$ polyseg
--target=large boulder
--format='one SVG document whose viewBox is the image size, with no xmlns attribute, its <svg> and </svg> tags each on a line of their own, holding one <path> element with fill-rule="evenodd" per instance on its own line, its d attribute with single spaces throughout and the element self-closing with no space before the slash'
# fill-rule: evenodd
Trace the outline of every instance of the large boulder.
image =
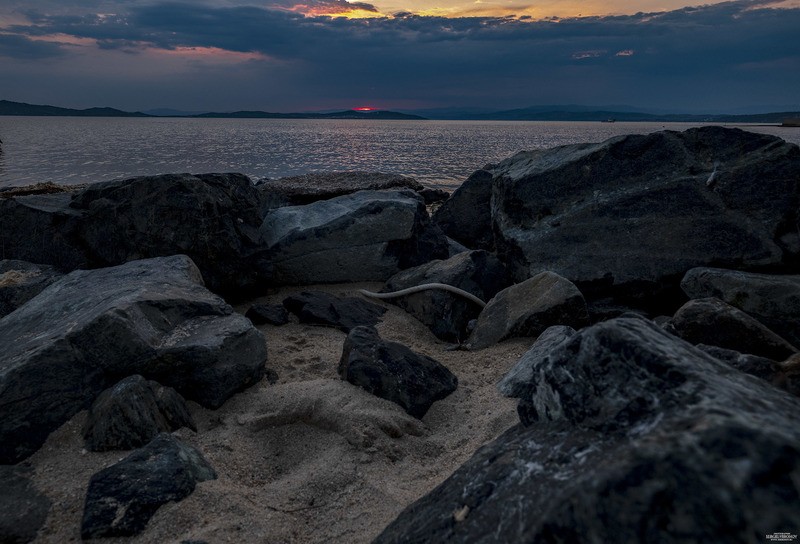
<svg viewBox="0 0 800 544">
<path fill-rule="evenodd" d="M 63 275 L 55 270 L 52 266 L 42 265 L 14 260 L 0 260 L 0 317 L 7 315 L 39 293 Z"/>
<path fill-rule="evenodd" d="M 523 355 L 515 365 L 503 378 L 497 385 L 498 391 L 507 397 L 516 398 L 520 397 L 533 379 L 537 368 L 541 361 L 545 357 L 556 347 L 570 339 L 576 332 L 573 327 L 562 325 L 553 325 L 542 332 L 530 348 Z"/>
<path fill-rule="evenodd" d="M 124 379 L 100 395 L 90 408 L 84 432 L 86 449 L 90 451 L 125 450 L 137 448 L 145 445 L 162 432 L 169 432 L 185 426 L 196 431 L 196 426 L 183 398 L 173 389 L 134 374 Z"/>
<path fill-rule="evenodd" d="M 537 337 L 550 326 L 559 325 L 581 328 L 589 323 L 589 316 L 587 306 L 583 296 L 574 284 L 554 272 L 542 272 L 531 278 L 500 291 L 486 306 L 481 312 L 468 342 L 472 349 L 483 349 L 508 338 L 529 336 Z"/>
<path fill-rule="evenodd" d="M 259 195 L 249 178 L 241 174 L 168 174 L 97 183 L 71 192 L 22 196 L 0 199 L 0 240 L 5 256 L 54 266 L 63 271 L 111 266 L 138 259 L 179 254 L 189 254 L 201 271 L 208 287 L 215 291 L 229 293 L 260 288 L 269 277 L 269 266 L 260 253 L 258 230 L 261 220 Z"/>
<path fill-rule="evenodd" d="M 425 189 L 419 182 L 412 178 L 399 175 L 376 172 L 352 171 L 334 172 L 312 173 L 275 179 L 262 179 L 255 185 L 262 201 L 262 208 L 265 212 L 278 207 L 304 205 L 321 200 L 325 200 L 364 190 L 410 189 L 421 194 Z"/>
<path fill-rule="evenodd" d="M 493 176 L 491 172 L 486 170 L 478 170 L 468 177 L 436 211 L 432 216 L 432 220 L 441 227 L 447 236 L 471 249 L 484 249 L 490 251 L 494 251 L 494 240 L 492 232 L 491 207 L 492 182 Z"/>
<path fill-rule="evenodd" d="M 34 540 L 38 531 L 45 521 L 52 502 L 36 489 L 29 478 L 31 470 L 22 466 L 14 466 L 0 465 L 0 521 L 0 543 L 7 544 L 25 544 Z"/>
<path fill-rule="evenodd" d="M 421 264 L 436 258 L 445 258 L 448 252 L 446 239 L 439 229 L 431 224 L 423 200 L 414 192 L 407 190 L 375 191 L 368 190 L 300 206 L 292 206 L 276 209 L 267 214 L 261 227 L 261 233 L 274 269 L 273 281 L 282 284 L 301 285 L 305 284 L 385 280 L 400 270 Z"/>
<path fill-rule="evenodd" d="M 163 504 L 180 501 L 193 492 L 198 482 L 216 479 L 216 473 L 198 450 L 179 441 L 171 435 L 162 433 L 145 447 L 135 451 L 119 462 L 93 475 L 88 486 L 81 528 L 82 539 L 105 537 L 130 536 L 141 533 L 150 519 Z"/>
<path fill-rule="evenodd" d="M 398 403 L 408 414 L 421 419 L 435 401 L 445 398 L 457 388 L 458 379 L 445 366 L 431 358 L 414 352 L 402 344 L 382 340 L 374 328 L 361 326 L 353 329 L 345 340 L 338 368 L 338 372 L 342 379 L 360 387 L 377 396 Z"/>
<path fill-rule="evenodd" d="M 704 267 L 688 270 L 681 283 L 681 287 L 688 296 L 693 299 L 709 297 L 716 297 L 754 317 L 796 346 L 800 346 L 800 275 L 774 275 Z"/>
<path fill-rule="evenodd" d="M 394 292 L 428 283 L 440 283 L 459 288 L 477 297 L 485 302 L 491 299 L 501 290 L 508 286 L 510 282 L 504 265 L 494 256 L 482 250 L 460 253 L 446 260 L 437 260 L 400 272 L 389 279 L 383 288 L 383 292 Z M 452 342 L 460 342 L 468 336 L 468 323 L 479 316 L 481 308 L 476 303 L 450 291 L 438 289 L 430 289 L 388 299 L 412 315 L 424 324 L 440 339 Z"/>
<path fill-rule="evenodd" d="M 749 543 L 780 531 L 795 531 L 800 498 L 800 429 L 796 424 L 800 401 L 760 380 L 737 371 L 667 333 L 646 319 L 626 317 L 604 322 L 578 332 L 541 359 L 520 401 L 522 423 L 481 449 L 438 488 L 407 508 L 374 542 L 378 543 L 423 542 L 479 543 L 502 542 L 656 542 L 663 543 L 712 542 Z"/>
<path fill-rule="evenodd" d="M 0 320 L 0 397 L 0 463 L 16 462 L 34 452 L 50 433 L 80 410 L 88 407 L 101 392 L 126 376 L 137 374 L 174 388 L 185 397 L 215 409 L 233 394 L 263 377 L 266 358 L 266 339 L 244 316 L 234 313 L 231 307 L 204 287 L 200 272 L 187 256 L 174 256 L 132 262 L 116 267 L 87 271 L 75 271 L 58 280 L 16 311 Z"/>
<path fill-rule="evenodd" d="M 764 357 L 777 361 L 784 360 L 798 351 L 795 347 L 746 313 L 714 297 L 690 300 L 680 308 L 664 328 L 670 332 L 693 344 L 706 344 Z"/>
<path fill-rule="evenodd" d="M 310 291 L 291 295 L 283 301 L 283 307 L 296 316 L 301 323 L 334 327 L 346 333 L 359 326 L 376 326 L 388 309 L 356 297 L 340 297 L 319 291 Z"/>
<path fill-rule="evenodd" d="M 581 144 L 520 153 L 493 168 L 492 218 L 498 254 L 518 281 L 549 269 L 574 282 L 589 299 L 611 296 L 633 307 L 646 307 L 658 313 L 672 313 L 683 300 L 677 285 L 684 273 L 692 267 L 713 265 L 743 269 L 767 266 L 778 268 L 796 263 L 800 254 L 800 234 L 795 227 L 800 218 L 797 204 L 800 197 L 800 148 L 773 136 L 717 127 L 702 127 L 680 132 L 671 131 L 617 137 L 598 144 Z"/>
</svg>

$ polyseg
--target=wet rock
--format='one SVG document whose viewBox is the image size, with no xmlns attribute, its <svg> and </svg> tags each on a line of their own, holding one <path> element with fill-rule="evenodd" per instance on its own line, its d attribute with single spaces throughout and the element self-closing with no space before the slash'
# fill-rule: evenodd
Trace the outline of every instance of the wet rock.
<svg viewBox="0 0 800 544">
<path fill-rule="evenodd" d="M 44 523 L 51 505 L 51 501 L 36 489 L 28 477 L 31 470 L 18 466 L 0 465 L 0 523 L 0 541 L 4 544 L 25 544 L 34 540 L 38 531 Z"/>
<path fill-rule="evenodd" d="M 680 308 L 665 328 L 670 332 L 693 344 L 707 344 L 768 358 L 774 360 L 783 360 L 797 352 L 796 348 L 756 320 L 740 310 L 714 297 L 689 301 Z"/>
<path fill-rule="evenodd" d="M 183 398 L 173 389 L 145 379 L 139 375 L 133 375 L 121 381 L 113 387 L 101 393 L 90 409 L 84 435 L 87 451 L 125 450 L 132 449 L 146 445 L 160 433 L 173 431 L 185 426 L 196 431 L 196 426 Z"/>
<path fill-rule="evenodd" d="M 273 281 L 280 284 L 301 285 L 320 283 L 367 281 L 383 281 L 400 270 L 448 255 L 446 239 L 439 229 L 430 223 L 423 200 L 414 191 L 388 191 L 363 191 L 302 206 L 290 206 L 273 210 L 267 214 L 261 227 L 262 238 L 274 269 Z"/>
<path fill-rule="evenodd" d="M 432 220 L 451 238 L 471 249 L 484 249 L 490 251 L 494 251 L 494 242 L 491 215 L 492 173 L 486 170 L 478 170 L 469 176 L 467 180 L 454 191 L 432 216 Z"/>
<path fill-rule="evenodd" d="M 187 256 L 174 256 L 132 262 L 112 268 L 74 271 L 55 282 L 19 309 L 0 320 L 0 342 L 5 348 L 0 355 L 0 405 L 4 409 L 0 422 L 0 463 L 17 462 L 34 452 L 50 433 L 79 411 L 88 407 L 101 392 L 125 377 L 137 374 L 174 388 L 182 395 L 207 407 L 216 408 L 232 395 L 263 377 L 266 349 L 264 337 L 250 322 L 205 288 L 199 271 Z"/>
<path fill-rule="evenodd" d="M 55 270 L 52 266 L 34 264 L 23 261 L 9 260 L 0 260 L 0 317 L 7 315 L 39 293 L 63 275 Z"/>
<path fill-rule="evenodd" d="M 509 338 L 523 336 L 536 337 L 549 327 L 555 325 L 566 325 L 577 328 L 588 325 L 588 312 L 586 303 L 580 291 L 571 282 L 552 272 L 543 272 L 534 277 L 510 287 L 498 293 L 481 312 L 474 330 L 469 339 L 470 346 L 474 349 L 482 349 Z"/>
<path fill-rule="evenodd" d="M 800 235 L 796 229 L 800 191 L 800 148 L 776 137 L 720 127 L 700 127 L 681 132 L 666 131 L 645 135 L 620 136 L 597 144 L 581 144 L 520 153 L 493 168 L 492 219 L 498 254 L 518 282 L 548 269 L 574 282 L 589 299 L 611 297 L 628 306 L 646 309 L 653 315 L 672 314 L 683 301 L 678 284 L 684 273 L 692 267 L 714 265 L 741 269 L 768 266 L 789 271 L 800 254 Z"/>
<path fill-rule="evenodd" d="M 425 542 L 479 543 L 502 542 L 717 542 L 750 543 L 754 537 L 794 528 L 800 500 L 800 429 L 794 424 L 800 401 L 760 380 L 734 370 L 644 319 L 626 316 L 581 330 L 541 359 L 521 400 L 522 423 L 481 449 L 438 488 L 408 507 L 374 542 L 378 543 Z"/>
<path fill-rule="evenodd" d="M 421 419 L 434 402 L 444 398 L 457 388 L 457 378 L 445 367 L 430 357 L 418 354 L 400 344 L 382 340 L 374 329 L 369 327 L 355 327 L 345 340 L 338 370 L 339 375 L 345 380 L 364 389 L 377 396 L 399 404 L 408 414 Z"/>
<path fill-rule="evenodd" d="M 375 172 L 351 171 L 349 172 L 332 172 L 314 173 L 297 176 L 260 180 L 256 186 L 261 199 L 264 212 L 278 207 L 303 205 L 342 196 L 364 190 L 409 189 L 421 194 L 427 190 L 413 178 L 392 174 Z"/>
<path fill-rule="evenodd" d="M 81 529 L 82 539 L 89 539 L 103 537 L 132 536 L 142 532 L 150 519 L 162 505 L 172 501 L 179 501 L 192 493 L 198 483 L 216 478 L 215 471 L 195 448 L 182 443 L 169 434 L 163 433 L 143 448 L 135 451 L 120 462 L 93 475 L 88 487 Z"/>
<path fill-rule="evenodd" d="M 245 315 L 253 324 L 258 325 L 268 324 L 278 326 L 288 323 L 289 318 L 286 308 L 282 305 L 254 304 L 246 311 Z"/>
<path fill-rule="evenodd" d="M 448 191 L 442 189 L 430 188 L 424 188 L 418 192 L 423 198 L 427 206 L 428 205 L 437 204 L 445 201 L 449 198 L 450 194 Z"/>
<path fill-rule="evenodd" d="M 752 316 L 796 346 L 800 346 L 800 275 L 777 275 L 754 273 L 714 268 L 696 268 L 687 272 L 681 283 L 682 288 L 690 298 L 716 297 Z"/>
<path fill-rule="evenodd" d="M 355 297 L 340 297 L 317 291 L 310 291 L 289 296 L 282 303 L 288 311 L 297 316 L 301 323 L 334 327 L 347 333 L 357 326 L 375 326 L 387 310 L 383 307 Z"/>
<path fill-rule="evenodd" d="M 522 395 L 526 387 L 534 378 L 535 369 L 552 350 L 572 337 L 576 332 L 574 328 L 567 326 L 557 325 L 549 327 L 542 332 L 531 347 L 520 359 L 516 364 L 503 378 L 497 385 L 499 392 L 507 397 L 517 398 Z"/>
<path fill-rule="evenodd" d="M 67 193 L 23 196 L 0 201 L 0 239 L 6 256 L 53 265 L 61 271 L 117 265 L 136 259 L 181 254 L 189 255 L 201 271 L 207 287 L 215 291 L 234 294 L 259 289 L 269 278 L 269 263 L 261 258 L 258 231 L 261 221 L 257 191 L 248 178 L 240 174 L 167 174 L 98 183 Z"/>
<path fill-rule="evenodd" d="M 505 268 L 496 257 L 482 250 L 461 253 L 444 261 L 434 261 L 398 273 L 387 281 L 382 292 L 394 292 L 428 283 L 440 283 L 459 288 L 477 297 L 485 302 L 491 299 L 501 290 L 508 286 L 510 282 Z M 440 289 L 431 289 L 386 300 L 402 308 L 424 324 L 440 339 L 451 342 L 460 342 L 468 336 L 467 326 L 470 321 L 478 317 L 481 307 L 462 296 Z"/>
</svg>

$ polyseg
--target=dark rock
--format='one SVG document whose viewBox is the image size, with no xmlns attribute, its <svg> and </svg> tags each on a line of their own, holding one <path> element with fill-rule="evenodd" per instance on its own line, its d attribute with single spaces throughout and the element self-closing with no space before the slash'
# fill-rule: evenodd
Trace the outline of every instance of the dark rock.
<svg viewBox="0 0 800 544">
<path fill-rule="evenodd" d="M 284 307 L 290 312 L 298 317 L 301 323 L 334 327 L 344 332 L 348 333 L 357 326 L 375 326 L 387 310 L 383 307 L 354 297 L 346 297 L 342 298 L 319 291 L 311 291 L 289 296 L 283 302 Z"/>
<path fill-rule="evenodd" d="M 423 200 L 411 190 L 397 191 L 363 191 L 302 206 L 293 206 L 276 209 L 267 214 L 260 229 L 274 268 L 274 282 L 281 284 L 302 285 L 306 284 L 365 281 L 383 281 L 400 270 L 448 255 L 446 239 L 439 229 L 430 223 Z"/>
<path fill-rule="evenodd" d="M 751 543 L 775 532 L 794 529 L 800 504 L 800 434 L 796 421 L 800 401 L 763 382 L 733 369 L 643 319 L 631 317 L 604 322 L 578 332 L 541 359 L 521 400 L 524 425 L 513 428 L 483 448 L 441 485 L 409 507 L 376 538 L 375 543 L 425 542 L 480 543 L 507 542 L 648 542 L 671 543 L 700 542 Z"/>
<path fill-rule="evenodd" d="M 586 303 L 580 291 L 571 282 L 552 272 L 543 272 L 534 277 L 510 287 L 498 293 L 481 312 L 469 341 L 471 349 L 482 349 L 509 338 L 524 336 L 538 337 L 546 328 L 555 325 L 565 325 L 580 328 L 588 324 L 588 312 Z"/>
<path fill-rule="evenodd" d="M 439 225 L 446 235 L 472 249 L 484 249 L 490 251 L 494 251 L 494 240 L 492 232 L 491 206 L 492 182 L 493 174 L 485 170 L 478 170 L 471 175 L 459 188 L 454 191 L 448 200 L 444 202 L 432 216 L 432 220 Z"/>
<path fill-rule="evenodd" d="M 698 266 L 715 265 L 741 269 L 768 266 L 790 269 L 800 256 L 800 234 L 796 228 L 800 196 L 800 148 L 776 137 L 720 127 L 700 127 L 679 133 L 671 131 L 616 137 L 602 143 L 564 146 L 546 150 L 520 153 L 504 161 L 493 170 L 492 218 L 498 254 L 518 282 L 548 269 L 574 282 L 589 299 L 612 296 L 625 305 L 648 309 L 652 314 L 671 313 L 683 302 L 678 284 L 685 271 Z"/>
<path fill-rule="evenodd" d="M 369 327 L 355 327 L 344 341 L 343 351 L 338 368 L 339 375 L 345 380 L 364 389 L 377 396 L 399 404 L 408 414 L 421 419 L 434 402 L 444 398 L 457 388 L 457 378 L 445 367 L 430 357 L 418 354 L 400 344 L 382 340 L 374 329 Z"/>
<path fill-rule="evenodd" d="M 485 302 L 491 299 L 501 290 L 511 284 L 504 266 L 497 258 L 483 250 L 462 253 L 443 261 L 434 261 L 398 273 L 388 280 L 382 292 L 393 292 L 428 283 L 441 283 L 459 288 L 477 297 Z M 452 342 L 460 342 L 468 336 L 467 326 L 470 321 L 477 318 L 481 309 L 478 305 L 462 296 L 440 289 L 431 289 L 386 300 L 401 307 L 428 327 L 440 339 Z"/>
<path fill-rule="evenodd" d="M 287 324 L 289 320 L 288 312 L 283 305 L 253 304 L 244 315 L 256 325 L 268 324 L 278 326 Z"/>
<path fill-rule="evenodd" d="M 182 443 L 164 432 L 143 448 L 137 450 L 121 461 L 93 475 L 89 483 L 81 528 L 82 539 L 135 535 L 141 533 L 160 506 L 168 502 L 181 500 L 193 492 L 197 483 L 217 478 L 215 471 L 195 448 Z"/>
<path fill-rule="evenodd" d="M 205 289 L 199 271 L 187 256 L 175 256 L 132 262 L 116 267 L 87 271 L 74 271 L 55 282 L 19 309 L 0 320 L 0 393 L 0 462 L 17 462 L 34 452 L 50 433 L 79 411 L 88 407 L 101 392 L 125 377 L 138 374 L 174 388 L 185 397 L 214 409 L 236 392 L 259 380 L 265 371 L 266 347 L 263 335 L 219 297 Z"/>
<path fill-rule="evenodd" d="M 5 256 L 54 266 L 63 271 L 111 266 L 137 259 L 186 253 L 196 262 L 210 290 L 236 294 L 244 290 L 258 290 L 269 277 L 269 266 L 260 253 L 258 228 L 261 222 L 258 193 L 248 178 L 240 174 L 169 174 L 98 183 L 72 192 L 23 196 L 0 200 L 0 240 Z"/>
<path fill-rule="evenodd" d="M 442 189 L 428 188 L 424 188 L 418 192 L 423 198 L 427 206 L 428 205 L 437 204 L 445 201 L 449 198 L 450 194 L 448 191 Z"/>
<path fill-rule="evenodd" d="M 470 251 L 467 247 L 463 245 L 448 237 L 447 239 L 448 253 L 448 257 L 453 257 L 458 254 Z"/>
<path fill-rule="evenodd" d="M 781 373 L 773 383 L 783 389 L 796 396 L 800 396 L 800 355 L 795 355 L 780 364 L 781 368 Z"/>
<path fill-rule="evenodd" d="M 795 347 L 756 320 L 740 310 L 714 297 L 689 301 L 678 310 L 665 329 L 693 344 L 707 344 L 768 358 L 776 361 L 785 359 L 798 351 Z"/>
<path fill-rule="evenodd" d="M 767 381 L 775 385 L 782 381 L 782 375 L 783 371 L 780 363 L 767 358 L 749 354 L 744 354 L 737 351 L 716 346 L 701 344 L 695 346 L 700 350 L 718 359 L 743 372 L 757 377 Z"/>
<path fill-rule="evenodd" d="M 498 390 L 506 397 L 519 398 L 534 378 L 535 369 L 552 350 L 572 337 L 576 332 L 574 328 L 567 326 L 558 325 L 549 327 L 539 336 L 531 347 L 519 360 L 516 364 L 503 378 L 498 384 Z"/>
<path fill-rule="evenodd" d="M 413 178 L 392 174 L 373 172 L 350 171 L 342 172 L 313 173 L 270 180 L 266 179 L 259 181 L 256 186 L 262 200 L 262 208 L 264 212 L 278 207 L 304 205 L 345 195 L 364 190 L 409 189 L 421 194 L 427 200 L 423 193 L 426 189 Z"/>
<path fill-rule="evenodd" d="M 12 466 L 0 465 L 0 531 L 0 543 L 7 544 L 25 544 L 34 540 L 38 531 L 44 523 L 51 505 L 51 501 L 37 490 L 28 477 L 30 470 L 20 466 Z"/>
<path fill-rule="evenodd" d="M 7 315 L 39 293 L 63 275 L 55 270 L 52 266 L 32 264 L 24 261 L 8 260 L 0 260 L 0 317 Z"/>
<path fill-rule="evenodd" d="M 682 288 L 690 298 L 716 297 L 752 316 L 796 346 L 800 346 L 800 275 L 772 275 L 711 268 L 696 268 L 687 272 L 681 283 Z"/>
<path fill-rule="evenodd" d="M 84 435 L 88 451 L 126 450 L 136 448 L 146 445 L 160 433 L 176 430 L 184 426 L 196 431 L 196 426 L 182 397 L 173 389 L 145 379 L 139 375 L 133 375 L 121 381 L 113 387 L 101 393 L 90 409 Z"/>
</svg>

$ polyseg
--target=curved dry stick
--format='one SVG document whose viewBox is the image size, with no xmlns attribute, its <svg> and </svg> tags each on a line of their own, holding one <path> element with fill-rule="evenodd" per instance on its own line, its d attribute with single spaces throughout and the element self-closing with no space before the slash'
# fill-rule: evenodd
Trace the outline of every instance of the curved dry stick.
<svg viewBox="0 0 800 544">
<path fill-rule="evenodd" d="M 441 283 L 428 283 L 411 287 L 390 293 L 377 293 L 361 289 L 358 291 L 367 297 L 379 299 L 389 299 L 431 289 L 442 289 L 464 297 L 478 305 L 482 308 L 486 306 L 486 303 L 477 297 L 463 290 L 453 286 Z"/>
</svg>

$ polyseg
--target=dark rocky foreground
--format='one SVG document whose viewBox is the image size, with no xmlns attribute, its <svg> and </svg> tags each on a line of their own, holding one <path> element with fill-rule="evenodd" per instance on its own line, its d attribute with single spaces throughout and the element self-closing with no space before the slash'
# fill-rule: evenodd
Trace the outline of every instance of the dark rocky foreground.
<svg viewBox="0 0 800 544">
<path fill-rule="evenodd" d="M 375 329 L 393 303 L 449 346 L 431 340 L 432 350 L 478 350 L 523 337 L 535 343 L 501 382 L 497 394 L 518 398 L 519 423 L 482 448 L 447 480 L 406 509 L 378 538 L 377 542 L 761 542 L 769 533 L 796 532 L 800 498 L 800 400 L 800 303 L 800 149 L 775 138 L 715 126 L 522 153 L 476 173 L 430 217 L 423 189 L 407 178 L 359 173 L 253 183 L 242 174 L 164 175 L 109 182 L 63 191 L 0 196 L 0 316 L 0 463 L 5 463 L 3 503 L 20 502 L 0 523 L 0 541 L 30 541 L 36 530 L 16 530 L 14 519 L 37 526 L 46 518 L 50 500 L 33 488 L 24 464 L 54 431 L 82 410 L 91 409 L 83 434 L 87 450 L 134 449 L 125 459 L 91 477 L 83 517 L 82 538 L 140 534 L 163 503 L 182 500 L 216 474 L 201 452 L 179 441 L 169 432 L 207 432 L 193 418 L 198 409 L 214 410 L 267 375 L 267 339 L 254 323 L 279 336 L 288 321 L 343 330 L 338 376 L 421 420 L 465 386 L 438 360 L 382 338 Z M 291 416 L 273 410 L 258 421 L 293 420 L 344 430 L 348 401 L 295 398 Z M 304 285 L 365 280 L 387 282 L 377 303 L 302 289 Z M 236 300 L 286 284 L 298 288 L 281 305 L 254 304 L 244 318 L 219 295 Z M 405 439 L 395 425 L 377 418 L 389 441 Z M 374 443 L 374 435 L 348 430 L 348 444 Z M 325 388 L 349 396 L 346 387 Z"/>
</svg>

